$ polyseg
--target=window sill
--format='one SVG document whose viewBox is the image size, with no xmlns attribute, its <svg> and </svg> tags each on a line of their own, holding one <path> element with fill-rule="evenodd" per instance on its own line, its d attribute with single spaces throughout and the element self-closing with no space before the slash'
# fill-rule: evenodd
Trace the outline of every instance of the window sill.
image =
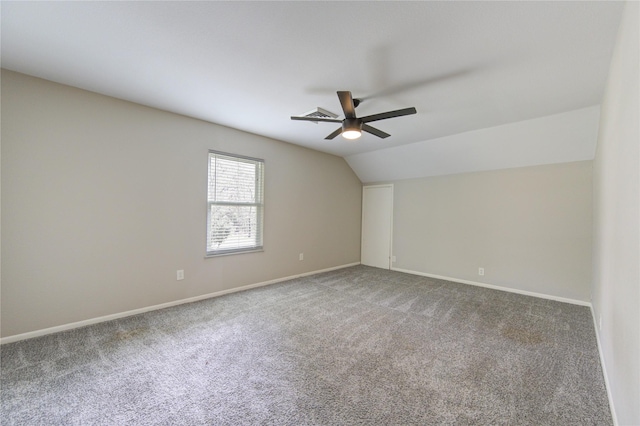
<svg viewBox="0 0 640 426">
<path fill-rule="evenodd" d="M 252 253 L 264 252 L 264 251 L 265 250 L 263 248 L 251 250 L 242 251 L 238 251 L 230 252 L 215 254 L 207 254 L 204 259 L 208 258 L 212 258 L 219 257 L 236 255 Z"/>
</svg>

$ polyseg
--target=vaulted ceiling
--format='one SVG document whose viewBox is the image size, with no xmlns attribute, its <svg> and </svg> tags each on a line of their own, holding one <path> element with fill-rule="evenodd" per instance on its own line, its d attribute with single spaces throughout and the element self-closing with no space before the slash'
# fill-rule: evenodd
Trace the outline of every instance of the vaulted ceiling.
<svg viewBox="0 0 640 426">
<path fill-rule="evenodd" d="M 544 127 L 539 133 L 558 136 L 558 117 L 571 117 L 574 133 L 559 125 L 570 136 L 559 157 L 552 147 L 537 163 L 580 160 L 594 150 L 597 118 L 623 4 L 619 2 L 126 2 L 2 2 L 2 66 L 8 69 L 250 132 L 345 157 L 364 181 L 524 165 L 521 156 L 547 148 L 537 138 L 520 138 L 519 134 Z M 328 142 L 324 137 L 339 127 L 335 124 L 292 121 L 290 117 L 320 107 L 341 114 L 337 90 L 349 90 L 363 101 L 356 111 L 359 116 L 414 106 L 419 114 L 376 122 L 376 127 L 393 135 L 385 140 L 367 134 L 354 142 L 338 137 Z M 483 147 L 474 146 L 483 157 L 500 156 L 500 164 L 477 165 L 466 150 L 478 140 L 475 131 L 487 140 Z M 407 175 L 403 158 L 411 158 L 421 164 Z M 494 135 L 519 140 L 522 145 L 505 146 L 505 139 L 496 144 Z M 587 126 L 591 131 L 587 137 L 575 133 Z M 421 162 L 419 156 L 431 158 L 436 164 Z M 372 171 L 388 167 L 384 176 Z M 440 165 L 437 172 L 426 169 Z"/>
</svg>

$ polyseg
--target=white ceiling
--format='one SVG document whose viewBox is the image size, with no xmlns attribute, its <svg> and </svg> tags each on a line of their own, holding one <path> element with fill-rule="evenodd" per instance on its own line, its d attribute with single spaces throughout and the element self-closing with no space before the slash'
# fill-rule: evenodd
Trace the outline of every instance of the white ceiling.
<svg viewBox="0 0 640 426">
<path fill-rule="evenodd" d="M 619 2 L 136 2 L 1 2 L 1 61 L 4 68 L 251 132 L 345 157 L 445 138 L 453 135 L 585 108 L 600 104 L 623 4 Z M 354 142 L 338 137 L 329 142 L 323 138 L 339 126 L 332 123 L 291 122 L 290 117 L 318 107 L 341 113 L 336 90 L 351 90 L 355 97 L 366 98 L 356 111 L 359 116 L 414 106 L 419 114 L 376 122 L 374 126 L 393 135 L 384 140 L 368 134 Z M 455 165 L 455 152 L 446 160 Z"/>
</svg>

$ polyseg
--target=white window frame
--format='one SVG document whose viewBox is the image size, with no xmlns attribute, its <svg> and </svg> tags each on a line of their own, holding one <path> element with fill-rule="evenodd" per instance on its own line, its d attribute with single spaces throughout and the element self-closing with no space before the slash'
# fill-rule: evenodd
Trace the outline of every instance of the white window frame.
<svg viewBox="0 0 640 426">
<path fill-rule="evenodd" d="M 207 203 L 207 224 L 206 257 L 261 251 L 263 250 L 264 204 L 264 160 L 256 158 L 212 150 L 209 150 L 208 157 Z M 255 233 L 255 238 L 252 238 L 251 242 L 245 242 L 237 241 L 236 247 L 224 247 L 220 248 L 221 243 L 214 247 L 213 237 L 212 210 L 212 206 L 249 207 L 255 207 L 255 224 L 256 228 Z M 211 180 L 217 171 L 217 164 L 214 160 L 223 159 L 227 161 L 236 161 L 240 163 L 251 164 L 255 166 L 255 177 L 254 200 L 250 202 L 244 201 L 217 200 L 216 197 L 217 192 L 214 186 L 212 195 L 212 185 L 217 184 L 218 179 Z"/>
</svg>

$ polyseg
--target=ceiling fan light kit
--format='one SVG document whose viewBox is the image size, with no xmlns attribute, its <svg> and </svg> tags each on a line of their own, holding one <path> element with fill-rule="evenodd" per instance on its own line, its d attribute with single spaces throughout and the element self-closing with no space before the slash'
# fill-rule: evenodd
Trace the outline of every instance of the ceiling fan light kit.
<svg viewBox="0 0 640 426">
<path fill-rule="evenodd" d="M 328 135 L 325 139 L 330 140 L 341 134 L 344 138 L 353 140 L 360 137 L 362 130 L 381 138 L 389 137 L 390 135 L 365 123 L 407 115 L 416 114 L 417 110 L 413 107 L 381 113 L 359 118 L 355 115 L 355 109 L 360 103 L 360 99 L 353 99 L 351 92 L 347 91 L 337 91 L 344 114 L 345 118 L 341 120 L 334 117 L 324 117 L 315 115 L 293 116 L 290 118 L 294 120 L 311 121 L 316 123 L 321 122 L 333 122 L 343 124 L 340 128 Z"/>
<path fill-rule="evenodd" d="M 342 123 L 342 136 L 347 139 L 351 140 L 359 138 L 361 135 L 362 127 L 362 123 L 356 118 L 351 119 L 345 119 Z"/>
</svg>

